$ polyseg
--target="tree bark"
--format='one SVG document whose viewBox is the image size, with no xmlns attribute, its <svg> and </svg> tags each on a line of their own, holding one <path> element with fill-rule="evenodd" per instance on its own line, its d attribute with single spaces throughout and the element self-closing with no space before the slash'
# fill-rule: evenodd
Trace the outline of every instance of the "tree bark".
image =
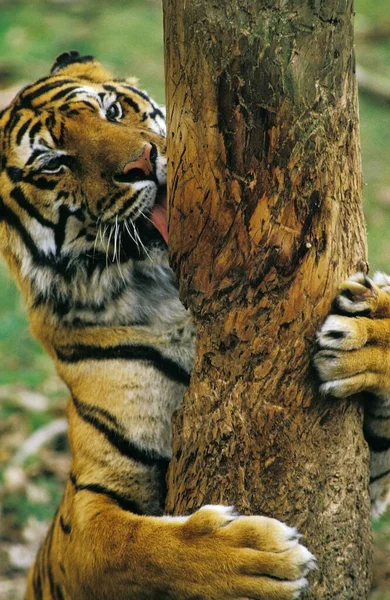
<svg viewBox="0 0 390 600">
<path fill-rule="evenodd" d="M 351 0 L 268 1 L 264 0 L 164 0 L 167 93 L 171 259 L 179 281 L 181 299 L 191 309 L 198 328 L 197 351 L 191 385 L 174 425 L 173 458 L 169 472 L 167 510 L 185 514 L 205 503 L 229 503 L 244 513 L 267 514 L 297 526 L 304 535 L 304 542 L 319 560 L 319 569 L 311 578 L 310 599 L 367 599 L 370 583 L 371 535 L 369 517 L 367 449 L 362 436 L 362 414 L 357 402 L 320 397 L 311 364 L 316 330 L 326 316 L 338 283 L 356 270 L 367 270 L 365 232 L 361 206 L 361 175 Z"/>
</svg>

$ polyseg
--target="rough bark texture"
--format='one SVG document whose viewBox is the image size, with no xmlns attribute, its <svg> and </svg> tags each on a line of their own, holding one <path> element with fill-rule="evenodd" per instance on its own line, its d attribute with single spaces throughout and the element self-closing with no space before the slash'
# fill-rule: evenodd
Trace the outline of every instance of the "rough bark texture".
<svg viewBox="0 0 390 600">
<path fill-rule="evenodd" d="M 175 425 L 173 459 L 169 473 L 167 510 L 185 514 L 205 503 L 230 503 L 242 512 L 272 515 L 297 526 L 304 534 L 304 541 L 319 559 L 319 571 L 312 576 L 310 599 L 367 599 L 370 577 L 371 536 L 369 519 L 367 450 L 362 436 L 361 413 L 357 402 L 320 397 L 311 364 L 316 330 L 327 313 L 338 283 L 351 273 L 366 268 L 365 230 L 361 208 L 361 182 L 351 0 L 268 1 L 264 0 L 164 0 L 170 171 L 170 243 L 172 263 L 178 276 L 182 301 L 192 310 L 198 327 L 197 355 L 191 386 Z"/>
</svg>

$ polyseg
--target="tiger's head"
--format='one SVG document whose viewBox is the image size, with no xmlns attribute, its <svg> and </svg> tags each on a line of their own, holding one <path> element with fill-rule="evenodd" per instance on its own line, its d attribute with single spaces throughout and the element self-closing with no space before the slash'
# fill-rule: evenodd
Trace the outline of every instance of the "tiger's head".
<svg viewBox="0 0 390 600">
<path fill-rule="evenodd" d="M 81 56 L 73 50 L 58 57 L 49 75 L 24 88 L 0 115 L 0 249 L 19 279 L 39 270 L 41 279 L 47 271 L 72 277 L 75 267 L 93 270 L 94 266 L 114 262 L 124 265 L 131 260 L 142 260 L 150 247 L 165 246 L 167 239 L 165 208 L 166 162 L 165 155 L 165 121 L 163 112 L 147 94 L 135 87 L 135 80 L 115 79 L 91 56 Z"/>
</svg>

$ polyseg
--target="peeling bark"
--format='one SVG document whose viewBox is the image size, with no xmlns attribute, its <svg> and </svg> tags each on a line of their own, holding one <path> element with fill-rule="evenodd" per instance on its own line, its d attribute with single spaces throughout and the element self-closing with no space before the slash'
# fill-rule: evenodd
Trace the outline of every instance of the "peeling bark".
<svg viewBox="0 0 390 600">
<path fill-rule="evenodd" d="M 169 471 L 167 509 L 187 514 L 204 503 L 228 503 L 245 513 L 264 513 L 298 526 L 308 547 L 319 558 L 319 570 L 312 578 L 310 599 L 365 600 L 369 592 L 371 545 L 368 491 L 368 456 L 362 433 L 359 403 L 320 397 L 311 364 L 316 329 L 325 317 L 338 282 L 356 270 L 367 270 L 365 232 L 361 206 L 361 177 L 351 0 L 266 1 L 244 0 L 192 0 L 188 2 L 164 0 L 167 90 L 171 260 L 179 281 L 181 298 L 193 313 L 198 329 L 197 353 L 191 385 L 174 426 L 173 460 Z"/>
</svg>

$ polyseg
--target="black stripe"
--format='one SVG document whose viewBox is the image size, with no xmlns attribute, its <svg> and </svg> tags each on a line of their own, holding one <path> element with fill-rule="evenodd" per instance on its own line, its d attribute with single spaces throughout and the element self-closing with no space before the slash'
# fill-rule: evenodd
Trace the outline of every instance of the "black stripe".
<svg viewBox="0 0 390 600">
<path fill-rule="evenodd" d="M 49 560 L 52 545 L 55 526 L 55 517 L 57 516 L 58 510 L 58 508 L 51 524 L 47 535 L 44 542 L 47 561 L 46 565 Z"/>
<path fill-rule="evenodd" d="M 118 89 L 114 86 L 110 84 L 104 84 L 103 87 L 106 91 L 117 93 L 118 91 Z M 98 95 L 102 98 L 102 102 L 103 100 L 105 95 L 101 94 Z"/>
<path fill-rule="evenodd" d="M 140 111 L 140 109 L 138 105 L 134 100 L 127 96 L 123 96 L 125 95 L 121 96 L 121 100 L 122 100 L 128 105 L 137 113 L 141 112 Z"/>
<path fill-rule="evenodd" d="M 76 486 L 76 491 L 87 491 L 98 494 L 103 494 L 107 496 L 111 499 L 115 501 L 123 510 L 129 511 L 135 514 L 141 515 L 145 514 L 137 502 L 130 500 L 114 491 L 106 487 L 99 484 L 81 484 Z"/>
<path fill-rule="evenodd" d="M 88 100 L 81 96 L 79 100 L 78 104 L 81 104 L 83 106 L 78 106 L 78 109 L 74 108 L 68 111 L 67 115 L 75 114 L 79 114 L 80 111 L 87 109 L 91 109 L 92 112 L 96 112 L 96 107 L 93 103 L 92 101 Z M 71 107 L 70 100 L 75 97 L 80 96 L 80 91 L 76 92 L 70 93 L 67 99 L 67 102 Z"/>
<path fill-rule="evenodd" d="M 65 535 L 69 535 L 71 533 L 72 529 L 72 527 L 70 523 L 65 523 L 64 519 L 63 518 L 61 514 L 59 521 L 61 529 Z"/>
<path fill-rule="evenodd" d="M 106 213 L 108 209 L 112 209 L 118 199 L 122 198 L 124 194 L 124 190 L 120 190 L 113 194 L 110 198 L 109 203 L 107 203 L 107 199 L 108 198 L 104 197 L 99 200 L 99 201 L 103 207 L 104 204 Z"/>
<path fill-rule="evenodd" d="M 73 396 L 72 398 L 75 408 L 79 417 L 103 434 L 113 447 L 114 446 L 123 456 L 147 466 L 154 467 L 166 472 L 169 462 L 169 458 L 164 457 L 154 450 L 144 450 L 123 435 L 117 428 L 115 429 L 97 417 L 86 403 L 82 402 Z"/>
<path fill-rule="evenodd" d="M 53 102 L 58 100 L 62 98 L 68 94 L 80 88 L 81 87 L 76 85 L 73 85 L 60 89 L 60 91 L 55 94 L 54 95 L 50 100 L 50 102 Z M 59 87 L 62 87 L 62 84 L 60 84 Z"/>
<path fill-rule="evenodd" d="M 375 452 L 382 452 L 386 451 L 390 449 L 390 437 L 376 436 L 375 434 L 369 433 L 365 428 L 364 435 L 366 440 L 371 450 Z"/>
<path fill-rule="evenodd" d="M 388 414 L 382 414 L 378 412 L 374 412 L 370 410 L 370 409 L 366 407 L 365 410 L 365 416 L 371 420 L 376 420 L 383 421 L 390 420 L 390 413 Z"/>
<path fill-rule="evenodd" d="M 37 598 L 43 598 L 43 588 L 42 584 L 45 580 L 45 574 L 43 569 L 44 563 L 45 541 L 44 541 L 39 550 L 36 559 L 33 569 L 34 569 L 34 580 L 36 583 L 38 590 L 39 588 L 39 593 L 37 593 Z M 36 586 L 33 585 L 34 591 Z"/>
<path fill-rule="evenodd" d="M 56 584 L 55 587 L 56 595 L 58 599 L 59 600 L 64 600 L 64 596 L 62 590 L 62 589 L 59 584 Z"/>
<path fill-rule="evenodd" d="M 53 229 L 56 224 L 42 216 L 32 204 L 31 205 L 20 187 L 16 187 L 12 190 L 10 195 L 22 209 L 26 211 L 29 216 L 35 219 L 44 226 L 49 227 Z"/>
<path fill-rule="evenodd" d="M 62 146 L 64 142 L 66 128 L 65 124 L 61 119 L 60 126 L 60 130 L 58 138 L 58 142 L 57 142 L 59 146 Z M 55 136 L 54 138 L 54 133 L 52 132 L 53 139 L 56 140 Z"/>
<path fill-rule="evenodd" d="M 18 232 L 19 235 L 26 248 L 30 253 L 35 264 L 44 267 L 48 267 L 55 271 L 62 271 L 68 275 L 70 281 L 72 278 L 72 273 L 67 270 L 68 262 L 72 262 L 65 259 L 55 263 L 52 256 L 46 256 L 42 253 L 40 251 L 29 234 L 20 221 L 16 214 L 5 205 L 0 197 L 0 222 L 4 221 L 11 227 Z"/>
<path fill-rule="evenodd" d="M 8 116 L 8 119 L 5 125 L 4 132 L 7 136 L 14 130 L 16 129 L 16 125 L 18 124 L 22 117 L 21 108 L 19 103 L 19 99 L 17 96 L 12 106 L 11 104 L 11 109 Z"/>
<path fill-rule="evenodd" d="M 59 209 L 59 214 L 58 223 L 55 228 L 54 235 L 57 254 L 60 254 L 63 244 L 65 240 L 66 232 L 66 228 L 68 220 L 72 215 L 72 213 L 66 205 L 61 205 Z"/>
<path fill-rule="evenodd" d="M 141 97 L 145 100 L 151 104 L 152 104 L 150 99 L 148 95 L 137 88 L 134 87 L 129 85 L 123 84 L 123 87 L 131 91 L 137 95 Z"/>
<path fill-rule="evenodd" d="M 54 111 L 50 111 L 46 119 L 45 120 L 45 125 L 46 129 L 51 132 L 53 139 L 54 139 L 53 135 L 51 130 L 55 127 L 56 120 L 55 116 Z M 58 143 L 58 142 L 56 139 L 55 141 Z"/>
<path fill-rule="evenodd" d="M 35 135 L 41 131 L 42 125 L 40 121 L 37 121 L 32 127 L 29 132 L 30 143 L 33 144 L 35 139 Z"/>
<path fill-rule="evenodd" d="M 53 179 L 55 178 L 50 179 L 45 176 L 39 176 L 35 173 L 29 173 L 24 177 L 24 181 L 31 184 L 36 188 L 40 190 L 54 190 L 57 186 L 59 182 L 58 179 Z"/>
<path fill-rule="evenodd" d="M 51 78 L 43 78 L 34 84 L 33 90 L 31 86 L 28 88 L 21 94 L 20 98 L 23 106 L 29 106 L 36 99 L 40 96 L 45 94 L 50 91 L 56 88 L 61 87 L 66 84 L 73 84 L 76 82 L 71 79 L 61 79 L 51 80 Z M 50 99 L 45 99 L 44 103 L 48 101 Z M 42 83 L 42 85 L 37 86 L 38 83 Z"/>
<path fill-rule="evenodd" d="M 55 587 L 53 575 L 51 567 L 51 551 L 53 539 L 54 529 L 54 519 L 51 525 L 47 536 L 45 540 L 45 565 L 46 571 L 49 581 L 51 596 L 51 600 L 57 600 L 55 592 Z"/>
<path fill-rule="evenodd" d="M 37 157 L 39 157 L 43 155 L 46 151 L 42 149 L 34 149 L 30 155 L 28 159 L 25 164 L 27 166 L 33 163 Z"/>
<path fill-rule="evenodd" d="M 38 560 L 37 560 L 34 567 L 33 584 L 34 600 L 40 600 L 43 598 L 42 581 L 41 576 L 39 570 L 39 564 Z"/>
<path fill-rule="evenodd" d="M 104 268 L 106 263 L 106 255 L 103 253 L 97 253 L 92 256 L 78 255 L 78 261 L 75 261 L 73 255 L 67 255 L 57 258 L 52 255 L 44 255 L 35 244 L 30 235 L 24 227 L 18 217 L 9 207 L 5 205 L 0 196 L 0 222 L 4 221 L 18 233 L 27 250 L 30 252 L 32 260 L 37 266 L 49 268 L 54 272 L 61 274 L 65 281 L 69 282 L 73 279 L 75 272 L 79 270 L 82 265 L 90 271 L 101 266 Z"/>
<path fill-rule="evenodd" d="M 122 509 L 133 513 L 139 515 L 144 515 L 145 513 L 140 507 L 138 503 L 134 501 L 130 500 L 124 496 L 107 487 L 100 484 L 95 483 L 87 484 L 78 484 L 75 479 L 74 475 L 73 475 L 76 492 L 87 491 L 98 494 L 102 494 L 107 496 L 117 504 Z"/>
<path fill-rule="evenodd" d="M 141 188 L 141 190 L 137 190 L 133 196 L 124 202 L 120 210 L 116 212 L 116 217 L 121 218 L 126 212 L 135 202 L 143 191 Z"/>
<path fill-rule="evenodd" d="M 56 590 L 57 586 L 56 586 L 53 574 L 52 565 L 52 563 L 48 556 L 48 561 L 46 567 L 47 567 L 47 571 L 49 582 L 51 597 L 50 595 L 50 600 L 59 600 L 58 595 L 57 597 Z"/>
<path fill-rule="evenodd" d="M 12 166 L 8 167 L 7 167 L 6 171 L 8 176 L 12 182 L 13 183 L 17 184 L 21 182 L 23 178 L 23 170 L 20 168 Z"/>
<path fill-rule="evenodd" d="M 107 410 L 99 407 L 95 405 L 90 405 L 83 402 L 73 397 L 74 402 L 79 406 L 81 410 L 86 410 L 93 415 L 98 415 L 106 419 L 118 428 L 122 426 L 117 420 L 115 416 Z"/>
<path fill-rule="evenodd" d="M 45 264 L 44 256 L 40 252 L 33 241 L 30 235 L 25 228 L 24 228 L 16 214 L 8 208 L 0 197 L 0 220 L 4 221 L 14 229 L 18 232 L 24 244 L 29 251 L 34 261 L 39 264 Z"/>
<path fill-rule="evenodd" d="M 162 112 L 159 108 L 154 106 L 153 111 L 149 114 L 149 118 L 155 119 L 156 115 L 160 116 L 164 121 L 165 119 L 164 115 Z"/>
<path fill-rule="evenodd" d="M 151 346 L 139 344 L 135 345 L 123 345 L 104 347 L 88 345 L 77 344 L 70 346 L 64 346 L 56 349 L 58 359 L 66 363 L 75 363 L 87 360 L 143 360 L 151 363 L 157 370 L 161 372 L 170 379 L 184 385 L 189 385 L 190 379 L 190 374 L 182 367 L 173 360 L 165 356 L 159 351 Z"/>
<path fill-rule="evenodd" d="M 375 482 L 384 477 L 390 474 L 390 469 L 380 474 L 370 478 L 370 484 Z"/>
<path fill-rule="evenodd" d="M 31 123 L 32 119 L 30 118 L 21 126 L 16 136 L 16 141 L 17 145 L 20 145 L 21 142 L 23 137 Z"/>
</svg>

